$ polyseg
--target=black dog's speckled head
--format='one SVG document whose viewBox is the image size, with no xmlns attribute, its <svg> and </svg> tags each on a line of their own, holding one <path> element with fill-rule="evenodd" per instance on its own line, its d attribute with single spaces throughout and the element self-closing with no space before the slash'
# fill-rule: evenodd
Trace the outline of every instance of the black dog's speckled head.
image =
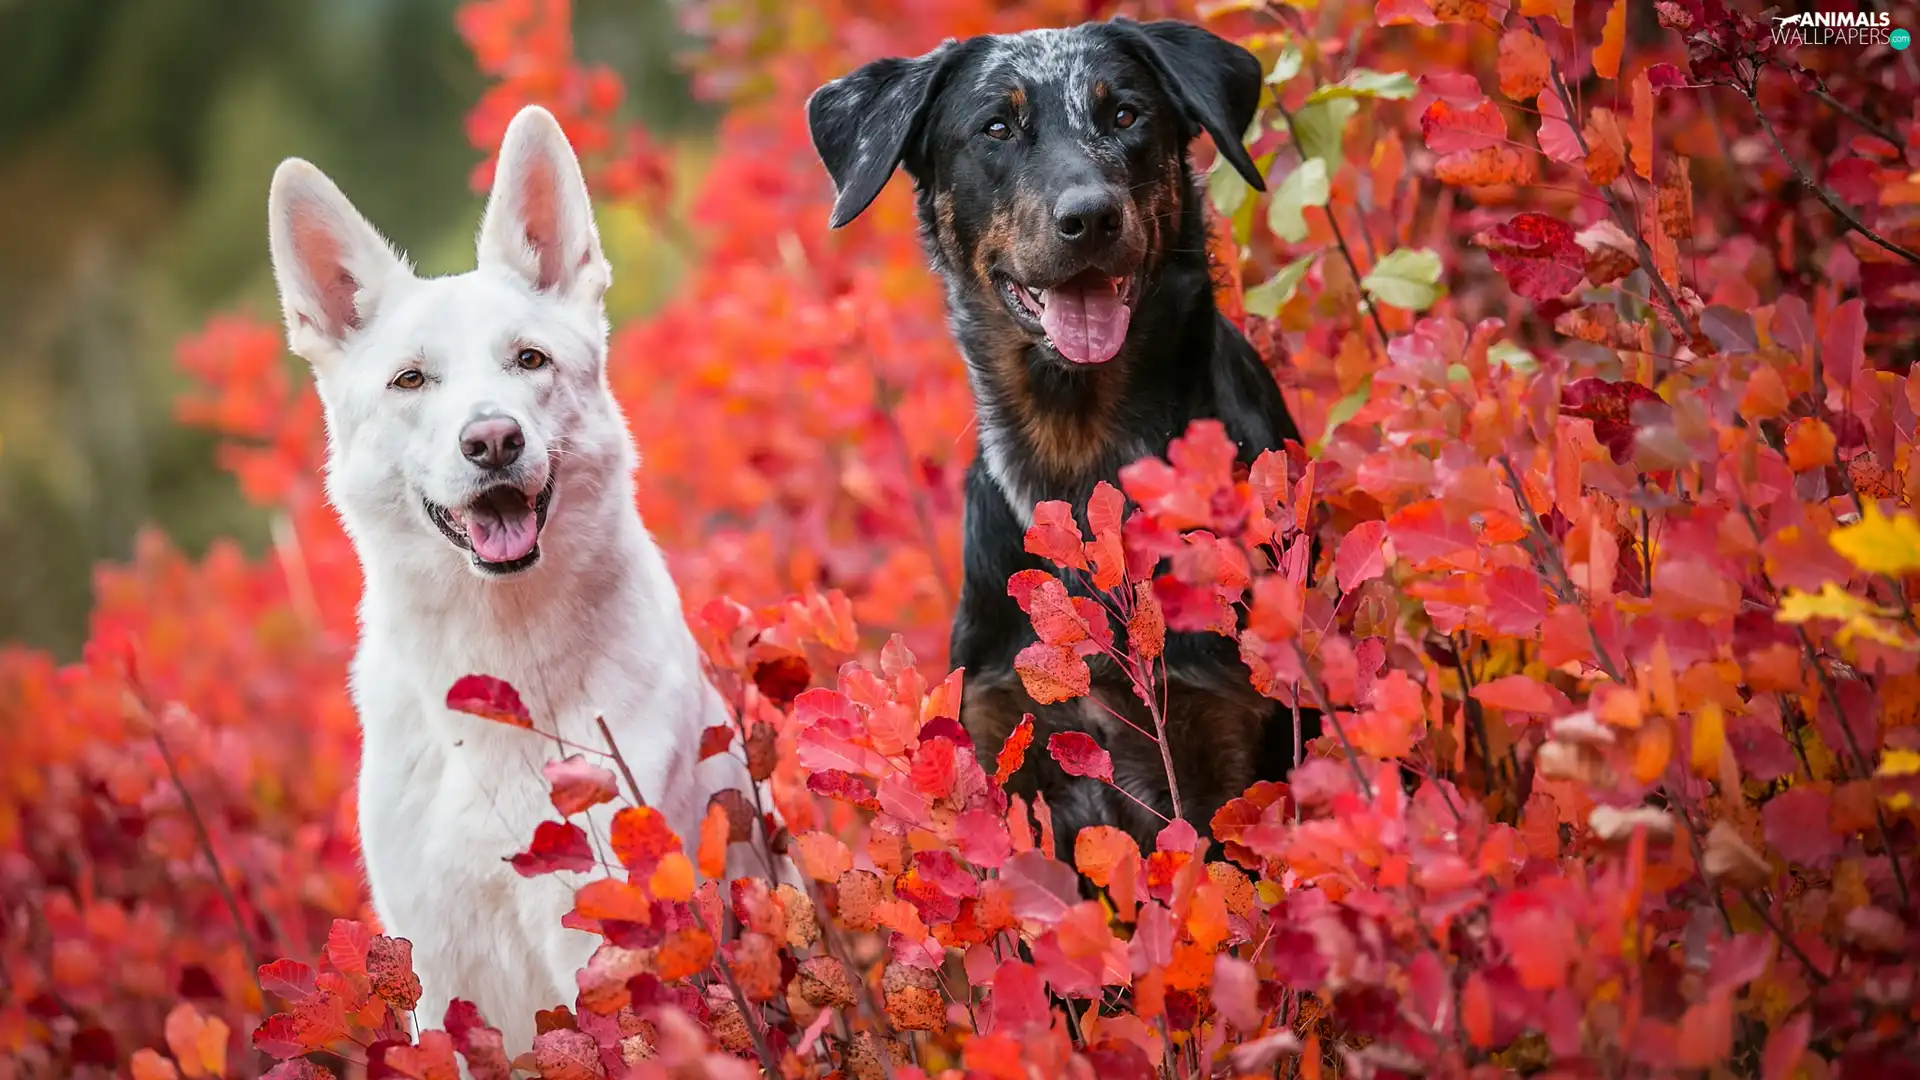
<svg viewBox="0 0 1920 1080">
<path fill-rule="evenodd" d="M 817 90 L 807 105 L 814 144 L 838 189 L 831 222 L 837 228 L 862 213 L 901 164 L 916 181 L 928 247 L 946 281 L 957 332 L 975 367 L 1028 351 L 1056 365 L 1104 365 L 1123 354 L 1140 310 L 1171 262 L 1186 259 L 1204 268 L 1204 234 L 1186 158 L 1187 145 L 1204 129 L 1229 163 L 1257 188 L 1263 181 L 1240 141 L 1259 103 L 1261 65 L 1248 51 L 1196 26 L 1178 22 L 1115 21 L 948 42 L 920 58 L 878 60 Z"/>
</svg>

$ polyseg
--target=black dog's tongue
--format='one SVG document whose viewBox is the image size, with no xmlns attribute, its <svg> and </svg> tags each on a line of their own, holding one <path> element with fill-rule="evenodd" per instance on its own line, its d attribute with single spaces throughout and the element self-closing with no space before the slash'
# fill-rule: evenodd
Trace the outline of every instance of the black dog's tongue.
<svg viewBox="0 0 1920 1080">
<path fill-rule="evenodd" d="M 1123 282 L 1090 270 L 1042 293 L 1042 325 L 1057 351 L 1069 361 L 1085 364 L 1105 363 L 1117 354 L 1124 342 L 1132 313 L 1122 294 Z"/>
</svg>

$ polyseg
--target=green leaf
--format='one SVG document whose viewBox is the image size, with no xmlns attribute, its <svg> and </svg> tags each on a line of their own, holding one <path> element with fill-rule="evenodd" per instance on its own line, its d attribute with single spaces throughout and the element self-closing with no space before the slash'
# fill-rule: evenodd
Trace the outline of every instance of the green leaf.
<svg viewBox="0 0 1920 1080">
<path fill-rule="evenodd" d="M 1301 50 L 1294 45 L 1285 46 L 1275 60 L 1272 70 L 1266 75 L 1265 82 L 1270 85 L 1279 86 L 1290 80 L 1302 70 L 1304 59 Z"/>
<path fill-rule="evenodd" d="M 1429 249 L 1402 249 L 1396 250 L 1379 260 L 1361 282 L 1370 295 L 1382 303 L 1413 311 L 1424 311 L 1433 305 L 1446 291 L 1441 284 L 1442 264 L 1438 254 Z"/>
<path fill-rule="evenodd" d="M 1236 170 L 1229 165 L 1223 156 L 1218 156 L 1208 172 L 1207 181 L 1209 197 L 1214 207 L 1221 215 L 1231 218 L 1248 200 L 1252 193 L 1252 189 Z"/>
<path fill-rule="evenodd" d="M 1449 382 L 1471 382 L 1471 372 L 1464 364 L 1456 362 L 1449 365 L 1446 370 L 1446 376 Z"/>
<path fill-rule="evenodd" d="M 1356 69 L 1338 83 L 1319 87 L 1305 100 L 1308 105 L 1336 98 L 1381 98 L 1391 100 L 1402 100 L 1413 97 L 1417 90 L 1417 84 L 1409 74 L 1404 72 L 1382 73 L 1363 68 Z"/>
<path fill-rule="evenodd" d="M 1306 206 L 1325 206 L 1331 194 L 1326 162 L 1317 158 L 1308 158 L 1290 173 L 1269 201 L 1267 218 L 1268 226 L 1276 236 L 1289 243 L 1298 243 L 1309 234 L 1303 211 Z"/>
<path fill-rule="evenodd" d="M 1370 374 L 1359 386 L 1336 402 L 1329 410 L 1325 427 L 1318 446 L 1314 449 L 1316 454 L 1322 449 L 1340 425 L 1351 419 L 1360 412 L 1370 400 L 1372 378 Z"/>
<path fill-rule="evenodd" d="M 1357 102 L 1348 97 L 1334 97 L 1304 106 L 1293 117 L 1293 128 L 1302 156 L 1324 160 L 1330 172 L 1336 171 L 1341 163 L 1344 132 L 1347 122 L 1358 110 Z"/>
<path fill-rule="evenodd" d="M 1279 309 L 1291 299 L 1305 275 L 1322 252 L 1315 251 L 1285 265 L 1268 281 L 1247 290 L 1244 296 L 1244 304 L 1249 313 L 1268 318 L 1276 317 Z"/>
<path fill-rule="evenodd" d="M 1538 369 L 1538 361 L 1529 351 L 1507 340 L 1500 340 L 1488 348 L 1488 358 L 1490 362 L 1504 366 L 1521 375 L 1530 374 Z"/>
</svg>

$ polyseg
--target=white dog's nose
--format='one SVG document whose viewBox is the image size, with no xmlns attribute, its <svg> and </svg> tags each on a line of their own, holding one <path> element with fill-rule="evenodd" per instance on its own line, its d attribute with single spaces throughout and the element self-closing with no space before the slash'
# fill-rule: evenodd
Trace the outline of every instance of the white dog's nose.
<svg viewBox="0 0 1920 1080">
<path fill-rule="evenodd" d="M 463 455 L 475 465 L 490 469 L 500 469 L 512 464 L 518 459 L 525 445 L 524 435 L 520 426 L 513 418 L 496 413 L 489 413 L 472 418 L 462 430 L 460 436 Z"/>
</svg>

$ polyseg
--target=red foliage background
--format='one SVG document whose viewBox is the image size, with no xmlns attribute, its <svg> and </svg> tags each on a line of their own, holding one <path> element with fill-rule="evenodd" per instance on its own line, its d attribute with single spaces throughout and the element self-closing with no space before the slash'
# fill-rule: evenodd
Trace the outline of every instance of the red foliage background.
<svg viewBox="0 0 1920 1080">
<path fill-rule="evenodd" d="M 682 853 L 646 851 L 580 895 L 610 940 L 520 1068 L 542 1076 L 985 1077 L 1203 1075 L 1913 1075 L 1920 923 L 1914 906 L 1920 703 L 1911 579 L 1920 569 L 1913 312 L 1920 295 L 1920 69 L 1911 50 L 1787 45 L 1719 1 L 1399 0 L 1350 5 L 699 0 L 686 8 L 700 93 L 726 106 L 715 157 L 690 194 L 699 262 L 663 311 L 615 331 L 613 377 L 644 453 L 640 509 L 671 559 L 738 725 L 711 740 L 770 778 L 809 888 L 692 885 L 740 810 L 720 803 Z M 1272 195 L 1211 172 L 1222 302 L 1265 353 L 1312 445 L 1236 477 L 1209 426 L 1121 478 L 1136 513 L 1098 506 L 1092 538 L 1050 507 L 1028 544 L 1106 591 L 1102 603 L 1071 604 L 1045 574 L 1012 582 L 1043 634 L 1021 669 L 1037 696 L 1080 693 L 1086 655 L 1107 653 L 1150 693 L 1163 628 L 1233 627 L 1263 693 L 1328 710 L 1335 722 L 1288 785 L 1260 785 L 1221 813 L 1208 851 L 1175 822 L 1150 853 L 1103 829 L 1079 835 L 1073 869 L 1052 860 L 1046 807 L 1010 801 L 999 786 L 1027 752 L 1100 777 L 1106 753 L 1089 740 L 1004 748 L 996 776 L 976 769 L 942 655 L 958 570 L 958 479 L 972 452 L 970 397 L 919 250 L 904 180 L 840 234 L 798 104 L 817 84 L 875 56 L 919 52 L 946 37 L 1067 23 L 1116 13 L 1196 18 L 1256 50 L 1273 75 L 1252 143 Z M 358 569 L 319 491 L 320 418 L 310 385 L 288 377 L 277 327 L 221 317 L 178 351 L 197 384 L 180 417 L 226 435 L 222 461 L 275 517 L 273 553 L 255 563 L 224 547 L 193 563 L 152 535 L 129 566 L 101 570 L 92 644 L 79 665 L 0 652 L 0 1076 L 238 1077 L 354 1074 L 507 1076 L 510 1066 L 472 1009 L 401 1023 L 412 1002 L 405 945 L 377 935 L 361 891 L 349 794 L 358 740 L 344 686 Z M 677 193 L 661 146 L 618 120 L 619 79 L 575 61 L 565 0 L 471 0 L 457 18 L 491 87 L 468 121 L 483 154 L 524 102 L 553 107 L 587 162 L 597 199 L 662 210 Z"/>
</svg>

